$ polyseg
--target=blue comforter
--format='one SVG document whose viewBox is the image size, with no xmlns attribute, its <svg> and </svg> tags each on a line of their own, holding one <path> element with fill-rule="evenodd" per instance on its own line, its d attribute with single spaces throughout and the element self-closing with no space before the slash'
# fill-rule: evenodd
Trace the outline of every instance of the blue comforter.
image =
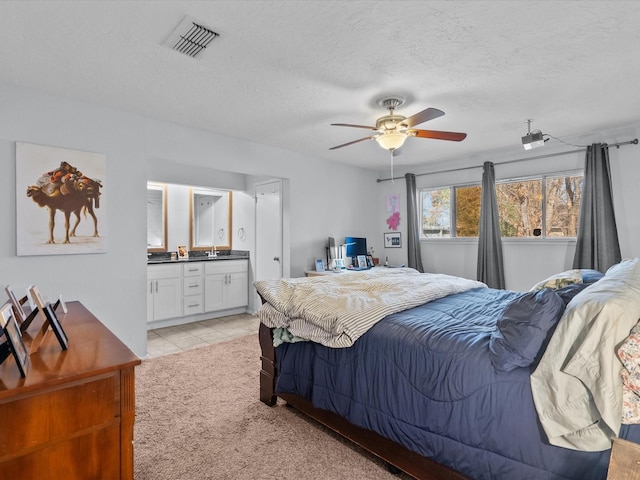
<svg viewBox="0 0 640 480">
<path fill-rule="evenodd" d="M 379 433 L 422 455 L 454 469 L 473 479 L 499 480 L 550 479 L 605 479 L 610 452 L 579 452 L 549 445 L 537 419 L 529 378 L 531 368 L 518 368 L 505 373 L 497 373 L 490 360 L 489 341 L 497 320 L 508 304 L 522 293 L 482 288 L 449 296 L 387 317 L 375 325 L 349 348 L 335 349 L 308 342 L 281 345 L 276 351 L 279 371 L 277 389 L 278 393 L 294 393 L 310 399 L 315 406 L 339 414 L 354 424 Z M 623 426 L 620 437 L 640 442 L 640 428 Z"/>
</svg>

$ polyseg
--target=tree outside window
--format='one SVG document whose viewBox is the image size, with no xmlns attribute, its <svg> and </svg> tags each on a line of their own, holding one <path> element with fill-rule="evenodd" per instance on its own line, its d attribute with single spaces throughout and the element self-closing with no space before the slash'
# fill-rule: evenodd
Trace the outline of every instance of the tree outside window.
<svg viewBox="0 0 640 480">
<path fill-rule="evenodd" d="M 422 232 L 425 237 L 450 237 L 451 229 L 451 207 L 450 203 L 451 195 L 451 189 L 449 187 L 440 189 L 421 191 L 422 219 Z"/>
<path fill-rule="evenodd" d="M 575 237 L 577 233 L 579 211 L 582 192 L 583 174 L 548 176 L 501 181 L 496 184 L 496 195 L 498 204 L 501 234 L 504 238 L 549 237 Z M 477 237 L 479 232 L 481 185 L 446 187 L 421 191 L 422 232 L 425 237 Z"/>
<path fill-rule="evenodd" d="M 480 185 L 455 188 L 456 198 L 456 230 L 456 237 L 477 237 L 479 233 L 480 207 L 482 189 Z"/>
<path fill-rule="evenodd" d="M 542 179 L 524 180 L 496 183 L 496 195 L 498 204 L 501 235 L 505 237 L 533 237 L 535 228 L 541 232 L 542 222 L 543 197 L 542 192 Z"/>
</svg>

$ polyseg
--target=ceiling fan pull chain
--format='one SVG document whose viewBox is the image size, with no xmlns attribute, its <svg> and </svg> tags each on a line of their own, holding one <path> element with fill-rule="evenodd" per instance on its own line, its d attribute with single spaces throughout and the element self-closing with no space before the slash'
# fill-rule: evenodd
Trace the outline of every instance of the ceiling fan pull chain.
<svg viewBox="0 0 640 480">
<path fill-rule="evenodd" d="M 391 161 L 390 160 L 391 168 L 391 182 L 394 183 L 394 150 L 392 149 L 388 150 L 390 151 Z"/>
</svg>

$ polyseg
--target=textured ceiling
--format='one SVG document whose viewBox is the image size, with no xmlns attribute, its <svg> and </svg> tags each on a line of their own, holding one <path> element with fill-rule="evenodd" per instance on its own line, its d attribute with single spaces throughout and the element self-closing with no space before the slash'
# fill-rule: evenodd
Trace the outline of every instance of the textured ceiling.
<svg viewBox="0 0 640 480">
<path fill-rule="evenodd" d="M 376 99 L 393 94 L 405 96 L 407 103 L 396 112 L 408 116 L 431 106 L 442 110 L 447 114 L 417 128 L 468 132 L 468 138 L 460 143 L 414 138 L 408 139 L 397 162 L 406 165 L 449 159 L 520 144 L 527 118 L 535 119 L 533 127 L 560 138 L 640 122 L 640 1 L 556 1 L 534 2 L 506 1 L 237 1 L 6 1 L 0 3 L 0 80 L 82 100 L 353 165 L 381 170 L 388 164 L 388 155 L 372 140 L 333 151 L 329 147 L 367 136 L 367 130 L 330 126 L 337 122 L 371 125 L 387 112 L 376 105 Z M 161 44 L 187 14 L 220 34 L 199 60 L 182 55 Z"/>
</svg>

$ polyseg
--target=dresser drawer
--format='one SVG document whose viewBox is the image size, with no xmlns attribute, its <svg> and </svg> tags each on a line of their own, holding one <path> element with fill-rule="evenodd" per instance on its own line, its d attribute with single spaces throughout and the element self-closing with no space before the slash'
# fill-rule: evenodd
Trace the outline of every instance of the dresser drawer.
<svg viewBox="0 0 640 480">
<path fill-rule="evenodd" d="M 0 416 L 2 424 L 0 431 L 0 457 L 8 458 L 39 449 L 44 449 L 70 438 L 97 431 L 111 424 L 120 424 L 120 381 L 119 371 L 101 378 L 93 378 L 81 383 L 0 404 Z"/>
<path fill-rule="evenodd" d="M 152 280 L 170 278 L 177 278 L 181 277 L 182 273 L 182 266 L 177 264 L 159 264 L 157 265 L 151 265 L 147 266 L 147 279 Z"/>
<path fill-rule="evenodd" d="M 198 295 L 191 295 L 183 297 L 183 312 L 184 316 L 196 314 L 203 313 L 204 309 L 204 302 L 203 295 L 202 294 Z"/>
<path fill-rule="evenodd" d="M 185 277 L 194 276 L 198 276 L 202 275 L 203 271 L 203 262 L 194 262 L 192 263 L 188 263 L 183 265 L 183 276 Z"/>
<path fill-rule="evenodd" d="M 210 274 L 231 273 L 240 273 L 248 271 L 248 260 L 222 260 L 218 261 L 211 261 L 205 264 L 205 274 L 210 275 Z"/>
<path fill-rule="evenodd" d="M 200 275 L 200 277 L 189 277 L 183 278 L 183 295 L 186 296 L 199 294 L 203 294 L 203 279 Z"/>
</svg>

